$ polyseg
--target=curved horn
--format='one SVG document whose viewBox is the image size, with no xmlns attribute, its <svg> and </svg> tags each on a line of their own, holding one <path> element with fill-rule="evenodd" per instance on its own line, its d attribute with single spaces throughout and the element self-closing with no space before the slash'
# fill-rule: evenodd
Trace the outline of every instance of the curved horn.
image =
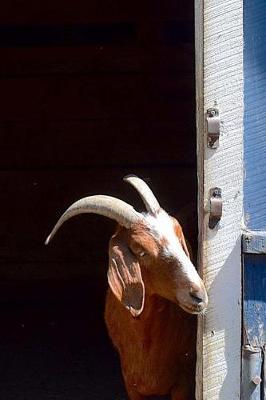
<svg viewBox="0 0 266 400">
<path fill-rule="evenodd" d="M 141 179 L 134 175 L 128 175 L 123 178 L 123 180 L 129 183 L 137 190 L 146 206 L 147 211 L 153 214 L 157 214 L 161 208 L 156 198 L 151 190 L 147 184 Z"/>
<path fill-rule="evenodd" d="M 82 213 L 94 213 L 102 215 L 108 217 L 117 221 L 121 225 L 127 228 L 131 227 L 133 223 L 138 222 L 143 219 L 142 215 L 135 210 L 132 206 L 125 202 L 119 199 L 110 196 L 100 195 L 95 195 L 93 196 L 85 197 L 73 203 L 63 214 L 59 219 L 52 231 L 45 241 L 46 246 L 53 237 L 62 224 L 67 220 L 72 217 Z"/>
</svg>

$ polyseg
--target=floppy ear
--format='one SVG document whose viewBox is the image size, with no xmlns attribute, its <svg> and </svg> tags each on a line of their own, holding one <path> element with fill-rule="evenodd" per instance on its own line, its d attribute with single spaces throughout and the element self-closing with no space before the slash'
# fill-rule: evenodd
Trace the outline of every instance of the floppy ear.
<svg viewBox="0 0 266 400">
<path fill-rule="evenodd" d="M 144 306 L 145 289 L 141 274 L 140 266 L 135 256 L 129 250 L 124 242 L 116 236 L 113 236 L 110 241 L 109 248 L 109 268 L 107 273 L 109 286 L 116 297 L 131 313 L 135 317 L 139 316 L 143 310 Z"/>
</svg>

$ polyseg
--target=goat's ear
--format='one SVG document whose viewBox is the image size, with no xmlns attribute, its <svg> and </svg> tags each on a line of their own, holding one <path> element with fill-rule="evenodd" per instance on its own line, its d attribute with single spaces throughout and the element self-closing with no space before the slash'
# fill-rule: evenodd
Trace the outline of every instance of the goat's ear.
<svg viewBox="0 0 266 400">
<path fill-rule="evenodd" d="M 122 239 L 120 239 L 115 236 L 111 240 L 109 246 L 109 259 L 108 280 L 110 288 L 116 297 L 131 313 L 135 317 L 139 316 L 143 310 L 144 306 L 145 290 L 144 284 L 142 279 L 140 266 L 135 256 L 130 251 Z"/>
</svg>

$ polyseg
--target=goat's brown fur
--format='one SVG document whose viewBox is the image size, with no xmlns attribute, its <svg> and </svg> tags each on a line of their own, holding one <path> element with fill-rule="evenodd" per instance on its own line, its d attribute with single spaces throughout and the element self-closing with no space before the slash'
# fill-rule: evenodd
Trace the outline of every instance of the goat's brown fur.
<svg viewBox="0 0 266 400">
<path fill-rule="evenodd" d="M 130 256 L 129 269 L 129 275 L 127 275 L 127 283 L 135 293 L 137 299 L 134 304 L 141 309 L 141 314 L 136 318 L 134 312 L 129 312 L 126 308 L 122 293 L 125 287 L 119 289 L 121 282 L 111 282 L 112 291 L 108 289 L 106 300 L 105 319 L 108 330 L 113 343 L 120 355 L 122 372 L 130 400 L 141 400 L 149 396 L 171 394 L 172 400 L 193 400 L 194 382 L 196 317 L 180 309 L 175 303 L 155 293 L 149 274 L 149 267 L 145 261 L 137 263 L 131 252 L 124 257 Z M 160 244 L 153 240 L 143 226 L 136 226 L 131 232 L 121 227 L 112 238 L 110 242 L 109 257 L 113 257 L 119 246 L 126 246 L 137 254 L 140 249 L 148 251 L 154 255 L 153 262 L 158 258 Z M 184 248 L 185 252 L 188 252 L 180 225 L 176 221 L 175 229 L 177 236 Z M 153 265 L 158 280 L 162 279 L 162 266 Z M 138 299 L 142 285 L 145 298 L 145 307 Z M 111 279 L 116 280 L 113 275 Z M 120 270 L 120 274 L 125 272 Z"/>
<path fill-rule="evenodd" d="M 177 395 L 171 399 L 193 399 L 195 352 L 194 348 L 196 320 L 195 316 L 184 312 L 173 303 L 156 295 L 146 295 L 144 310 L 138 318 L 133 318 L 115 297 L 112 292 L 108 290 L 106 302 L 105 318 L 109 333 L 121 359 L 121 365 L 127 390 L 132 394 L 130 400 L 143 399 L 147 396 L 169 394 L 176 391 Z M 178 396 L 183 392 L 183 397 Z"/>
</svg>

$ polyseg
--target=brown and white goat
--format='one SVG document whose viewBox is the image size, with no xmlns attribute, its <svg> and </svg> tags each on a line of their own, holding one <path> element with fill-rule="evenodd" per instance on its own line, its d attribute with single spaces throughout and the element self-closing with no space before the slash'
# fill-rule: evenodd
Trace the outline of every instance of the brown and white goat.
<svg viewBox="0 0 266 400">
<path fill-rule="evenodd" d="M 200 314 L 206 309 L 208 301 L 207 294 L 203 283 L 190 259 L 182 229 L 176 219 L 168 215 L 160 206 L 153 193 L 144 181 L 134 175 L 123 178 L 135 187 L 144 201 L 147 212 L 139 213 L 130 205 L 118 199 L 108 196 L 99 195 L 87 197 L 72 204 L 60 218 L 47 240 L 46 245 L 62 224 L 72 216 L 82 213 L 97 213 L 118 221 L 118 227 L 109 244 L 108 290 L 105 309 L 105 319 L 109 334 L 120 356 L 122 371 L 125 383 L 130 400 L 143 400 L 149 396 L 170 394 L 172 400 L 190 400 L 194 398 L 193 389 L 195 356 L 193 343 L 195 322 L 193 314 Z"/>
</svg>

